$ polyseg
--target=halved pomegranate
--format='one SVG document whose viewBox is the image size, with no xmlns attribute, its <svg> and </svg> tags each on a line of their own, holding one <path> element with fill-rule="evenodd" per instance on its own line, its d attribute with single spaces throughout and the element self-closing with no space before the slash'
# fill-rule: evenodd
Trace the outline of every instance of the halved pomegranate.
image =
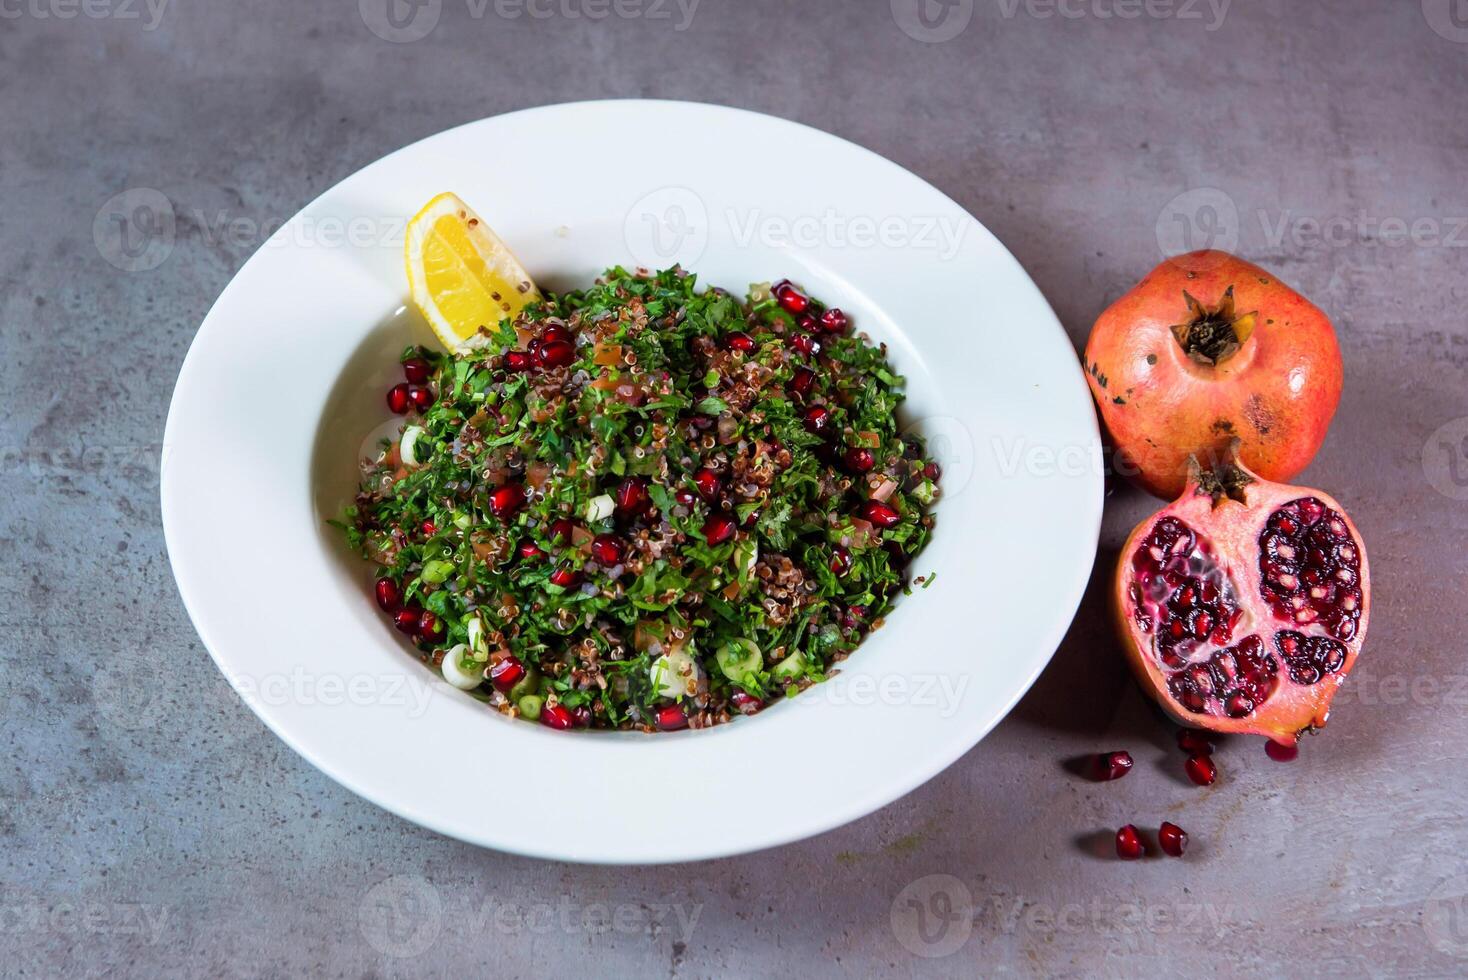
<svg viewBox="0 0 1468 980">
<path fill-rule="evenodd" d="M 1123 548 L 1112 592 L 1125 650 L 1142 685 L 1182 724 L 1214 731 L 1259 734 L 1292 746 L 1300 733 L 1325 725 L 1332 697 L 1354 665 L 1366 634 L 1370 604 L 1369 565 L 1359 534 L 1341 506 L 1322 491 L 1266 482 L 1233 460 L 1208 473 L 1195 464 L 1181 498 L 1137 526 Z"/>
</svg>

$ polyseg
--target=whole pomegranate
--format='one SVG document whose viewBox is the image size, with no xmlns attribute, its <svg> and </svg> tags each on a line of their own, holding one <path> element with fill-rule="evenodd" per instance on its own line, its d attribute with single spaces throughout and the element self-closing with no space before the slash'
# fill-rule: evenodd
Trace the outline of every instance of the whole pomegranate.
<svg viewBox="0 0 1468 980">
<path fill-rule="evenodd" d="M 1241 441 L 1241 460 L 1266 479 L 1287 481 L 1306 467 L 1318 450 L 1339 401 L 1344 371 L 1331 322 L 1318 308 L 1263 269 L 1220 251 L 1199 251 L 1165 261 L 1102 314 L 1093 327 L 1084 357 L 1088 380 L 1118 454 L 1118 468 L 1151 493 L 1172 500 L 1182 491 L 1192 454 L 1210 463 L 1220 462 L 1233 439 Z"/>
<path fill-rule="evenodd" d="M 1368 558 L 1354 525 L 1337 502 L 1321 491 L 1266 482 L 1232 460 L 1209 472 L 1193 464 L 1190 479 L 1180 498 L 1136 527 L 1122 550 L 1112 593 L 1126 653 L 1141 684 L 1183 725 L 1223 732 L 1260 734 L 1292 746 L 1299 733 L 1325 725 L 1331 699 L 1355 663 L 1367 630 L 1370 607 Z"/>
</svg>

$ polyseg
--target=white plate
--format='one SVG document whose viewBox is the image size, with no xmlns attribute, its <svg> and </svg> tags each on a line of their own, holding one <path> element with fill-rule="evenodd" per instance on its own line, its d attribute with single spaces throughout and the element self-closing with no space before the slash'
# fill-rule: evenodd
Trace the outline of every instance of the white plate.
<svg viewBox="0 0 1468 980">
<path fill-rule="evenodd" d="M 811 128 L 744 111 L 681 102 L 615 101 L 550 106 L 483 120 L 424 140 L 368 166 L 310 204 L 251 258 L 211 310 L 189 351 L 176 388 L 165 435 L 161 506 L 171 561 L 186 607 L 214 660 L 260 717 L 293 748 L 341 784 L 405 818 L 467 841 L 531 856 L 594 862 L 672 862 L 737 854 L 803 838 L 863 816 L 918 786 L 966 752 L 1004 716 L 1046 664 L 1071 620 L 1092 567 L 1103 499 L 1098 428 L 1076 356 L 1048 305 L 1017 262 L 987 230 L 931 185 L 871 152 Z M 424 326 L 401 312 L 407 289 L 400 256 L 402 220 L 438 191 L 456 190 L 495 227 L 539 280 L 557 289 L 588 281 L 607 265 L 682 261 L 706 282 L 742 292 L 748 283 L 790 277 L 851 315 L 856 327 L 889 344 L 894 363 L 909 379 L 908 415 L 946 465 L 935 535 L 913 573 L 937 572 L 936 583 L 901 600 L 888 622 L 847 661 L 840 676 L 758 715 L 710 730 L 656 735 L 561 733 L 498 716 L 419 665 L 373 605 L 368 564 L 349 554 L 326 523 L 353 494 L 358 446 L 386 414 L 382 393 L 397 379 L 396 356 L 408 341 L 432 342 Z"/>
</svg>

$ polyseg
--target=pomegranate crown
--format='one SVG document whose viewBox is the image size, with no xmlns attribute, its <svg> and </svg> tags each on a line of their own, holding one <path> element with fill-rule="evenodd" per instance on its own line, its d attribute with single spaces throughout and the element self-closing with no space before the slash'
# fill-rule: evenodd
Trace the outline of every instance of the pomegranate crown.
<svg viewBox="0 0 1468 980">
<path fill-rule="evenodd" d="M 1205 468 L 1196 455 L 1189 455 L 1188 493 L 1211 496 L 1213 507 L 1217 508 L 1226 499 L 1247 505 L 1247 487 L 1257 481 L 1257 477 L 1245 467 L 1239 459 L 1241 440 L 1235 437 L 1230 442 L 1222 460 L 1215 462 L 1211 467 Z"/>
<path fill-rule="evenodd" d="M 1184 289 L 1183 294 L 1189 313 L 1189 319 L 1170 328 L 1177 342 L 1193 361 L 1209 366 L 1216 366 L 1235 354 L 1250 337 L 1257 323 L 1257 311 L 1240 315 L 1236 311 L 1234 287 L 1230 285 L 1216 307 L 1209 309 Z"/>
</svg>

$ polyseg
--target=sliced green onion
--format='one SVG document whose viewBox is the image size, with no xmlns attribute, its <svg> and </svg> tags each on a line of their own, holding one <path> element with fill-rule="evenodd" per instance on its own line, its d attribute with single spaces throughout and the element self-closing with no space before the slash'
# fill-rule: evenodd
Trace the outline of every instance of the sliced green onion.
<svg viewBox="0 0 1468 980">
<path fill-rule="evenodd" d="M 716 653 L 716 660 L 721 672 L 730 680 L 736 683 L 742 683 L 751 674 L 761 669 L 763 665 L 763 658 L 759 645 L 752 640 L 747 638 L 738 638 L 725 643 Z"/>
<path fill-rule="evenodd" d="M 544 702 L 543 698 L 537 695 L 527 695 L 518 699 L 516 705 L 520 715 L 528 720 L 535 721 L 539 719 Z"/>
<path fill-rule="evenodd" d="M 427 432 L 422 426 L 411 425 L 406 427 L 403 431 L 400 443 L 400 457 L 405 464 L 411 466 L 417 466 L 421 464 L 416 455 L 419 439 Z"/>
</svg>

